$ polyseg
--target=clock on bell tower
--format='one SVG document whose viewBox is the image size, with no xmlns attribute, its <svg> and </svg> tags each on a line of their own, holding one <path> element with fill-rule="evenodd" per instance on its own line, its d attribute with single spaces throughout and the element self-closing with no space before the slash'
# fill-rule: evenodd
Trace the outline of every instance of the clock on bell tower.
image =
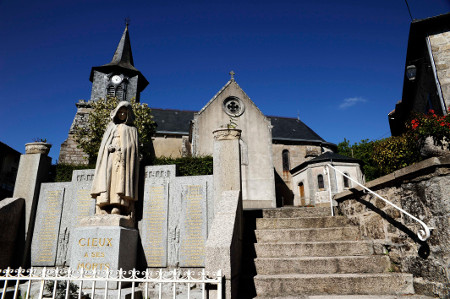
<svg viewBox="0 0 450 299">
<path fill-rule="evenodd" d="M 129 101 L 134 97 L 139 103 L 140 97 L 140 93 L 148 84 L 147 80 L 140 71 L 135 68 L 134 65 L 131 47 L 128 29 L 128 24 L 127 24 L 113 57 L 111 62 L 102 66 L 92 67 L 90 76 L 90 80 L 92 83 L 91 101 L 95 101 L 109 97 L 116 97 L 121 101 Z"/>
</svg>

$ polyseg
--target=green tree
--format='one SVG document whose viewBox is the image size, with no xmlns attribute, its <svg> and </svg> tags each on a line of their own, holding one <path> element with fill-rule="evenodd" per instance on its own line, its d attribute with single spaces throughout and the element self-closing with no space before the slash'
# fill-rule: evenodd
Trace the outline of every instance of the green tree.
<svg viewBox="0 0 450 299">
<path fill-rule="evenodd" d="M 87 122 L 85 125 L 75 127 L 75 131 L 74 135 L 76 141 L 83 150 L 89 157 L 89 164 L 95 164 L 103 135 L 105 131 L 107 124 L 111 121 L 110 116 L 111 111 L 117 107 L 119 101 L 114 96 L 105 100 L 103 99 L 90 103 L 92 109 L 89 114 Z M 156 129 L 156 125 L 151 114 L 151 110 L 148 105 L 139 103 L 132 99 L 130 103 L 136 118 L 135 119 L 134 124 L 138 131 L 139 137 L 139 151 L 143 158 L 143 162 L 145 163 L 151 160 L 152 154 L 151 138 L 154 134 Z"/>
<path fill-rule="evenodd" d="M 422 160 L 418 143 L 415 138 L 412 137 L 410 133 L 406 133 L 400 136 L 394 136 L 376 141 L 373 149 L 372 158 L 381 175 L 384 175 L 413 164 Z"/>
<path fill-rule="evenodd" d="M 393 136 L 379 140 L 370 141 L 367 139 L 362 140 L 358 143 L 350 145 L 350 141 L 344 138 L 344 141 L 338 144 L 338 153 L 346 156 L 356 158 L 364 162 L 362 169 L 368 182 L 379 177 L 390 173 L 394 171 L 413 164 L 422 160 L 416 139 L 409 133 L 406 133 L 401 136 Z"/>
<path fill-rule="evenodd" d="M 338 154 L 339 154 L 361 160 L 363 162 L 362 169 L 366 177 L 367 181 L 373 180 L 381 175 L 379 167 L 376 164 L 373 159 L 373 149 L 376 141 L 371 141 L 368 139 L 361 140 L 361 141 L 350 146 L 350 141 L 344 138 L 344 141 L 338 144 Z"/>
</svg>

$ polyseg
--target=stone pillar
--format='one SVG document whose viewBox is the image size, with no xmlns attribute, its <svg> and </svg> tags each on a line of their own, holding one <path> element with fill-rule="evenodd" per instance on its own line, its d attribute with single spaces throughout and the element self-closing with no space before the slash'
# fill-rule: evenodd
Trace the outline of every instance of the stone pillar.
<svg viewBox="0 0 450 299">
<path fill-rule="evenodd" d="M 214 138 L 213 151 L 213 167 L 214 171 L 213 175 L 214 179 L 214 197 L 215 205 L 216 207 L 223 191 L 241 190 L 241 179 L 240 156 L 240 149 L 239 142 L 241 134 L 241 130 L 235 129 L 220 129 L 213 131 Z"/>
<path fill-rule="evenodd" d="M 242 228 L 243 222 L 241 189 L 241 168 L 240 145 L 241 130 L 235 129 L 218 129 L 213 132 L 214 136 L 213 152 L 215 216 L 208 239 L 206 243 L 206 255 L 205 268 L 209 271 L 223 270 L 224 280 L 224 298 L 238 298 L 239 281 L 239 277 L 242 253 Z M 209 295 L 214 296 L 213 292 Z"/>
<path fill-rule="evenodd" d="M 26 144 L 26 154 L 21 155 L 16 180 L 13 196 L 15 198 L 23 198 L 25 201 L 25 246 L 23 266 L 28 266 L 29 252 L 34 226 L 35 217 L 37 208 L 41 183 L 47 181 L 51 163 L 51 158 L 47 156 L 48 151 L 39 152 L 36 148 L 37 144 Z M 48 150 L 50 145 L 47 144 Z"/>
</svg>

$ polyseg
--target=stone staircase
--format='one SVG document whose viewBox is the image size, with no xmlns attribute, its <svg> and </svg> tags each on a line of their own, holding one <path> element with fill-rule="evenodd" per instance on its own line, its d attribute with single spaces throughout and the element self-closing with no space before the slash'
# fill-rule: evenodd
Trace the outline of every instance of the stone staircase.
<svg viewBox="0 0 450 299">
<path fill-rule="evenodd" d="M 337 216 L 331 218 L 329 208 L 292 208 L 263 209 L 262 218 L 256 218 L 256 229 L 254 233 L 256 238 L 254 266 L 256 275 L 253 279 L 257 298 L 292 298 L 304 296 L 333 295 L 414 295 L 413 278 L 411 274 L 388 272 L 391 266 L 389 256 L 381 254 L 377 254 L 373 242 L 361 240 L 358 227 L 351 225 L 345 217 Z"/>
</svg>

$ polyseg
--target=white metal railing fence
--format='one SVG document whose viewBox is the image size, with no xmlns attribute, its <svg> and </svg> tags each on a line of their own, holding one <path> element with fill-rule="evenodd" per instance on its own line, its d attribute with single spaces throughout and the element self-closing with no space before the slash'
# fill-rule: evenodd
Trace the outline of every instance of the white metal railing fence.
<svg viewBox="0 0 450 299">
<path fill-rule="evenodd" d="M 3 282 L 1 299 L 6 299 L 6 293 L 13 288 L 7 289 L 10 282 L 14 287 L 12 297 L 8 296 L 13 299 L 39 299 L 43 298 L 45 289 L 51 289 L 51 298 L 56 299 L 63 298 L 67 299 L 72 298 L 89 298 L 93 299 L 97 296 L 108 298 L 108 291 L 114 290 L 117 294 L 117 298 L 120 299 L 123 292 L 122 284 L 127 285 L 131 285 L 131 299 L 134 299 L 136 291 L 140 290 L 145 299 L 149 298 L 150 288 L 156 287 L 157 298 L 161 299 L 163 295 L 163 284 L 167 284 L 171 285 L 172 291 L 172 298 L 176 298 L 177 294 L 177 287 L 181 284 L 187 286 L 186 291 L 185 298 L 191 298 L 191 288 L 198 283 L 201 287 L 201 298 L 206 299 L 207 285 L 217 285 L 217 299 L 222 299 L 222 270 L 217 271 L 211 278 L 204 269 L 197 271 L 182 271 L 178 269 L 170 270 L 165 270 L 161 269 L 152 271 L 148 269 L 145 271 L 139 271 L 134 269 L 129 271 L 117 270 L 113 270 L 91 271 L 82 269 L 76 270 L 69 268 L 47 268 L 13 269 L 9 268 L 0 271 L 0 287 Z M 35 296 L 30 296 L 31 286 L 33 282 L 40 282 L 38 298 Z M 19 285 L 26 284 L 26 290 L 24 294 L 20 294 Z M 82 286 L 87 283 L 88 289 L 85 293 Z M 97 283 L 101 283 L 100 288 L 95 287 Z M 115 287 L 110 285 L 115 283 Z"/>
<path fill-rule="evenodd" d="M 350 180 L 367 191 L 371 194 L 377 197 L 396 209 L 418 222 L 423 228 L 423 230 L 419 230 L 417 234 L 419 239 L 422 241 L 426 241 L 430 236 L 430 228 L 422 221 L 404 210 L 371 190 L 352 178 L 340 171 L 330 164 L 326 164 L 326 169 L 328 176 L 328 180 L 330 179 L 329 176 L 329 171 L 328 167 L 330 167 Z M 332 212 L 332 216 L 333 214 L 332 197 L 331 190 L 330 193 L 330 201 Z"/>
</svg>

